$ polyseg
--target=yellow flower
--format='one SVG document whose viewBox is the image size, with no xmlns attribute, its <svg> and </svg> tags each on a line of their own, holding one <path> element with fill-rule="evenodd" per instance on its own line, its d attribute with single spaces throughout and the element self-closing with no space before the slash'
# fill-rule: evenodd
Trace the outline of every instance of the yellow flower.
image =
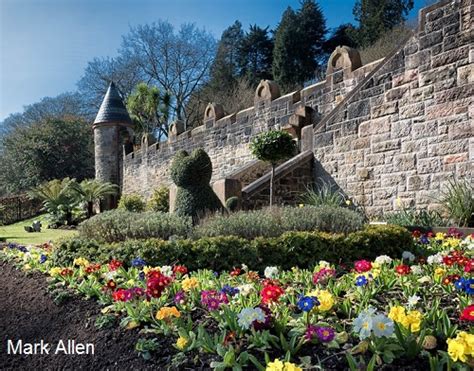
<svg viewBox="0 0 474 371">
<path fill-rule="evenodd" d="M 266 367 L 266 371 L 283 371 L 284 369 L 284 364 L 278 359 L 275 360 L 275 361 L 268 363 Z"/>
<path fill-rule="evenodd" d="M 146 275 L 147 274 L 151 271 L 155 271 L 160 272 L 160 269 L 159 268 L 155 268 L 150 266 L 145 266 L 144 268 L 143 266 L 143 271 Z"/>
<path fill-rule="evenodd" d="M 468 354 L 472 356 L 474 356 L 474 334 L 470 334 L 464 331 L 461 331 L 458 335 L 457 337 L 465 343 L 467 349 L 466 350 L 466 354 Z"/>
<path fill-rule="evenodd" d="M 187 278 L 182 281 L 182 287 L 184 291 L 189 291 L 194 288 L 198 287 L 199 282 L 198 281 L 197 279 L 193 277 L 194 278 Z"/>
<path fill-rule="evenodd" d="M 435 239 L 435 240 L 439 241 L 443 240 L 445 235 L 443 234 L 445 233 L 439 232 L 437 234 L 436 232 Z"/>
<path fill-rule="evenodd" d="M 345 201 L 346 205 L 349 206 L 352 204 L 351 199 L 350 201 L 349 199 Z"/>
<path fill-rule="evenodd" d="M 299 204 L 299 208 L 303 208 L 304 206 L 304 204 Z"/>
<path fill-rule="evenodd" d="M 314 307 L 321 311 L 327 311 L 331 310 L 334 305 L 335 301 L 334 296 L 327 290 L 314 290 L 307 295 L 317 297 L 318 301 L 320 302 L 320 306 Z"/>
<path fill-rule="evenodd" d="M 284 370 L 287 371 L 302 371 L 302 368 L 301 368 L 294 364 L 289 362 L 285 362 L 284 367 L 285 365 Z"/>
<path fill-rule="evenodd" d="M 177 339 L 176 343 L 176 347 L 180 350 L 183 350 L 186 346 L 188 344 L 188 340 L 185 338 L 181 336 Z"/>
<path fill-rule="evenodd" d="M 403 323 L 406 319 L 406 315 L 405 310 L 406 309 L 401 306 L 396 306 L 391 308 L 389 313 L 388 316 L 389 318 L 398 323 Z"/>
<path fill-rule="evenodd" d="M 443 277 L 446 272 L 447 271 L 442 268 L 439 267 L 435 269 L 434 276 L 435 279 L 439 279 Z"/>
<path fill-rule="evenodd" d="M 167 319 L 173 317 L 180 318 L 181 314 L 180 313 L 175 306 L 171 307 L 163 307 L 158 311 L 156 315 L 156 319 L 159 320 Z"/>
<path fill-rule="evenodd" d="M 290 362 L 286 362 L 284 363 L 278 359 L 276 359 L 272 362 L 268 363 L 266 367 L 266 371 L 302 371 L 302 368 L 301 368 L 294 364 Z"/>
<path fill-rule="evenodd" d="M 409 328 L 411 332 L 416 332 L 420 331 L 421 321 L 422 323 L 422 313 L 416 310 L 412 310 L 407 313 L 406 320 L 406 324 L 408 325 L 402 324 L 406 327 Z"/>
<path fill-rule="evenodd" d="M 49 270 L 49 275 L 53 277 L 60 275 L 60 274 L 62 270 L 60 267 L 54 267 Z"/>
<path fill-rule="evenodd" d="M 135 284 L 135 280 L 131 279 L 127 281 L 126 284 L 128 287 L 133 287 Z"/>
<path fill-rule="evenodd" d="M 448 348 L 448 353 L 451 358 L 455 361 L 462 360 L 460 361 L 465 362 L 467 361 L 466 352 L 466 347 L 463 341 L 460 341 L 456 339 L 449 339 L 447 340 Z"/>
<path fill-rule="evenodd" d="M 85 267 L 89 265 L 90 264 L 88 260 L 82 257 L 80 257 L 75 259 L 74 258 L 73 265 L 75 265 Z"/>
<path fill-rule="evenodd" d="M 26 271 L 31 269 L 31 265 L 30 264 L 26 264 L 22 267 L 24 268 L 22 269 Z"/>
</svg>

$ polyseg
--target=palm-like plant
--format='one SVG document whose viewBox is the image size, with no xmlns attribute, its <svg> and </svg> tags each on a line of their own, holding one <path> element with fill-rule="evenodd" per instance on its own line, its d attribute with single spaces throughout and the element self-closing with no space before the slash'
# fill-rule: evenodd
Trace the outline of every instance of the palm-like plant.
<svg viewBox="0 0 474 371">
<path fill-rule="evenodd" d="M 76 187 L 77 183 L 75 179 L 65 178 L 61 180 L 56 179 L 42 184 L 31 189 L 27 194 L 32 198 L 39 199 L 43 204 L 43 209 L 49 213 L 54 220 L 55 223 L 61 224 L 64 220 L 68 225 L 72 224 L 73 218 L 73 210 L 78 206 L 79 200 L 74 189 Z"/>
<path fill-rule="evenodd" d="M 84 180 L 79 184 L 76 183 L 73 187 L 75 192 L 79 195 L 81 201 L 85 203 L 87 208 L 87 218 L 91 217 L 93 214 L 93 209 L 94 203 L 104 199 L 105 197 L 110 196 L 117 195 L 119 186 L 107 182 L 103 182 L 93 179 L 88 179 Z"/>
</svg>

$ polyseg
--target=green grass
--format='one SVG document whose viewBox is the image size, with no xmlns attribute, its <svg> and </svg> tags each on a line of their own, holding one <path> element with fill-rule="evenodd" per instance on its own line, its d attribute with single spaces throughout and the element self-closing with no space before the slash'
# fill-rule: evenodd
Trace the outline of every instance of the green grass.
<svg viewBox="0 0 474 371">
<path fill-rule="evenodd" d="M 0 226 L 0 240 L 5 238 L 9 242 L 15 242 L 23 244 L 40 244 L 51 241 L 55 241 L 63 237 L 72 236 L 78 232 L 74 231 L 57 229 L 47 229 L 46 215 L 42 215 L 10 225 Z M 43 226 L 41 232 L 27 233 L 23 227 L 31 225 L 34 220 L 40 220 Z"/>
</svg>

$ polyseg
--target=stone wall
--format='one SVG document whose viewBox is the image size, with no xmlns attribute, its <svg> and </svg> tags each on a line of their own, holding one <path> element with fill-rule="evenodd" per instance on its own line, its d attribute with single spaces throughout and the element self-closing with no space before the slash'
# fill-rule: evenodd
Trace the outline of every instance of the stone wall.
<svg viewBox="0 0 474 371">
<path fill-rule="evenodd" d="M 472 43 L 472 1 L 458 1 L 444 1 L 422 10 L 420 16 L 420 27 L 418 35 L 411 38 L 401 50 L 386 60 L 377 71 L 328 117 L 315 126 L 313 141 L 315 157 L 324 169 L 346 193 L 366 208 L 370 215 L 393 209 L 397 197 L 406 205 L 433 208 L 440 188 L 453 175 L 473 181 L 473 139 L 474 47 Z"/>
<path fill-rule="evenodd" d="M 279 97 L 279 88 L 272 82 L 262 81 L 256 90 L 254 106 L 234 114 L 226 115 L 217 105 L 209 105 L 205 112 L 202 126 L 182 134 L 176 129 L 167 142 L 156 144 L 127 155 L 124 161 L 123 189 L 125 193 L 136 192 L 148 197 L 159 184 L 170 184 L 169 165 L 173 155 L 179 149 L 191 150 L 200 146 L 209 153 L 214 167 L 213 180 L 229 177 L 253 161 L 248 145 L 253 136 L 271 128 L 288 128 L 300 141 L 301 150 L 313 150 L 316 162 L 313 178 L 323 177 L 335 182 L 346 194 L 372 214 L 393 209 L 396 198 L 416 207 L 432 206 L 432 198 L 450 175 L 471 177 L 474 155 L 473 122 L 473 71 L 474 53 L 471 24 L 472 0 L 442 1 L 420 11 L 419 32 L 384 59 L 362 66 L 356 50 L 338 46 L 328 63 L 326 80 L 296 92 Z"/>
</svg>

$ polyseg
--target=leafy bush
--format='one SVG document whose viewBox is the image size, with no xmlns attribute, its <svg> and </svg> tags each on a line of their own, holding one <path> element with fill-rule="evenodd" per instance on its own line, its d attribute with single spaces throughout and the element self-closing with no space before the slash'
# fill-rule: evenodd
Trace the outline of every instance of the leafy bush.
<svg viewBox="0 0 474 371">
<path fill-rule="evenodd" d="M 258 237 L 274 237 L 288 231 L 321 231 L 339 233 L 348 233 L 362 228 L 363 224 L 363 217 L 359 214 L 351 210 L 343 208 L 326 206 L 320 207 L 305 206 L 300 208 L 290 207 L 272 208 L 253 211 L 241 211 L 227 215 L 216 215 L 202 221 L 200 225 L 195 228 L 194 234 L 199 237 L 210 236 L 219 236 L 232 235 L 250 239 Z"/>
<path fill-rule="evenodd" d="M 455 222 L 457 226 L 462 227 L 468 226 L 473 221 L 474 207 L 474 188 L 467 180 L 449 180 L 448 184 L 441 193 L 440 201 L 449 214 L 449 217 Z"/>
<path fill-rule="evenodd" d="M 186 216 L 190 216 L 196 221 L 207 212 L 211 212 L 224 208 L 209 184 L 212 174 L 212 164 L 210 159 L 206 152 L 202 149 L 195 149 L 190 156 L 186 151 L 179 151 L 174 158 L 171 167 L 171 177 L 173 181 L 178 187 L 176 196 L 175 211 L 178 215 Z"/>
<path fill-rule="evenodd" d="M 432 226 L 445 226 L 446 224 L 441 215 L 438 211 L 432 210 L 424 210 L 426 209 L 417 210 L 413 208 L 404 208 L 402 210 L 384 215 L 384 219 L 387 223 L 396 225 L 405 226 L 434 227 Z"/>
<path fill-rule="evenodd" d="M 413 240 L 410 233 L 400 226 L 368 226 L 362 230 L 346 235 L 321 232 L 289 232 L 277 237 L 249 240 L 233 236 L 209 237 L 193 240 L 188 239 L 164 241 L 159 239 L 133 240 L 110 244 L 99 244 L 94 241 L 78 238 L 63 241 L 55 249 L 52 256 L 54 264 L 61 266 L 71 264 L 76 257 L 84 257 L 90 260 L 106 263 L 112 258 L 120 259 L 128 266 L 137 255 L 151 265 L 185 264 L 191 270 L 199 269 L 228 270 L 243 263 L 247 264 L 249 268 L 261 271 L 267 266 L 275 265 L 287 270 L 295 265 L 302 268 L 313 267 L 322 259 L 333 263 L 346 262 L 357 259 L 373 259 L 383 253 L 398 258 L 404 250 L 413 250 Z"/>
<path fill-rule="evenodd" d="M 190 218 L 185 217 L 181 217 L 175 214 L 156 212 L 148 212 L 138 213 L 118 209 L 105 212 L 95 216 L 84 222 L 79 227 L 79 233 L 81 237 L 98 240 L 96 241 L 111 242 L 122 241 L 128 239 L 143 239 L 155 237 L 164 239 L 168 239 L 171 236 L 179 236 L 184 237 L 190 232 L 192 225 Z"/>
<path fill-rule="evenodd" d="M 145 209 L 146 205 L 141 196 L 136 194 L 125 194 L 121 196 L 118 206 L 118 208 L 124 210 L 132 212 L 143 212 Z"/>
<path fill-rule="evenodd" d="M 151 211 L 160 212 L 169 212 L 169 188 L 162 186 L 161 188 L 155 189 L 152 196 L 147 204 L 147 209 Z"/>
</svg>

